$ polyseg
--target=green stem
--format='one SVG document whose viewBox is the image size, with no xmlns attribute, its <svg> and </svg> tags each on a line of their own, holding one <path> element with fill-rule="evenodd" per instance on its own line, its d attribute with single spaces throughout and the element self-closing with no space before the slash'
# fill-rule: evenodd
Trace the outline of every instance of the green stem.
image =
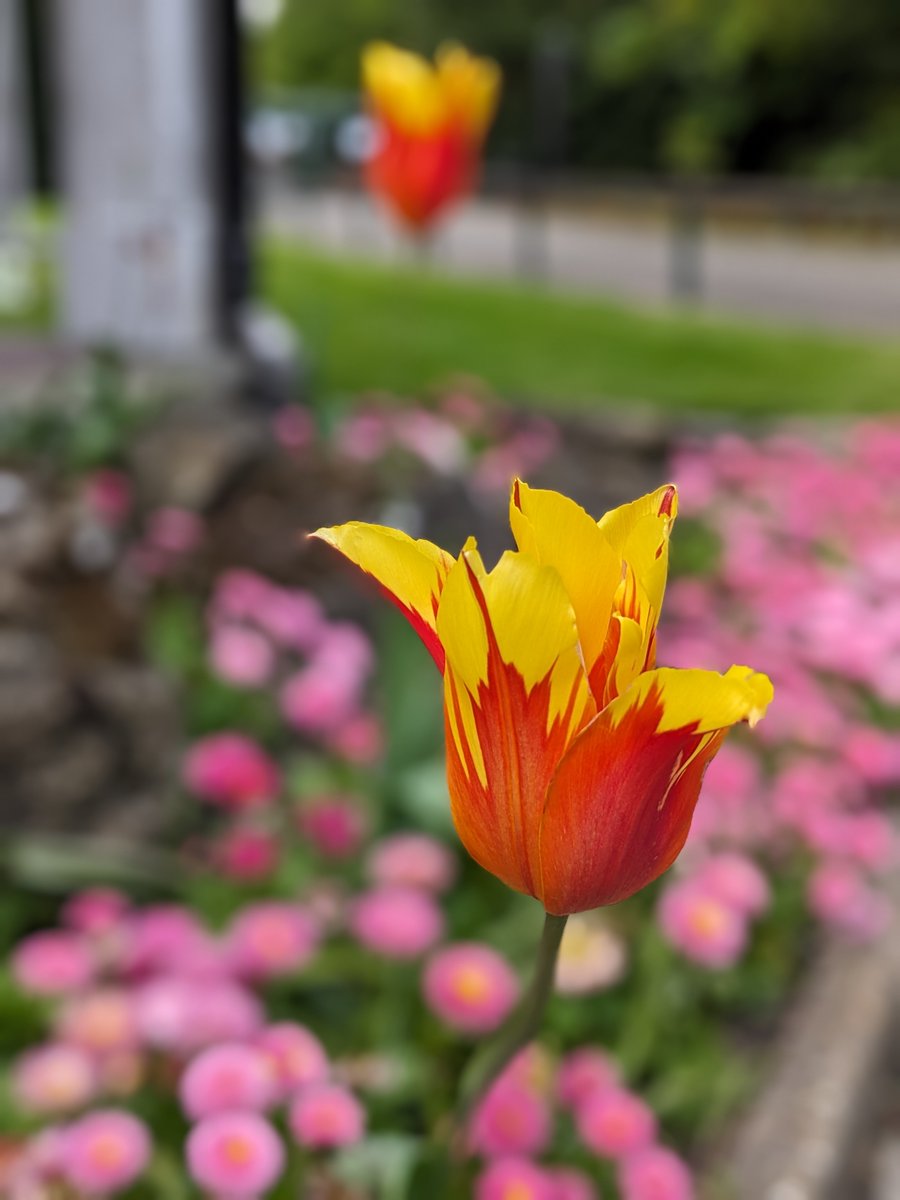
<svg viewBox="0 0 900 1200">
<path fill-rule="evenodd" d="M 461 1134 L 469 1116 L 480 1100 L 511 1059 L 535 1037 L 540 1028 L 545 1010 L 553 989 L 556 962 L 567 918 L 546 913 L 531 984 L 521 1003 L 492 1040 L 475 1054 L 465 1070 L 461 1084 L 456 1119 L 457 1134 Z"/>
</svg>

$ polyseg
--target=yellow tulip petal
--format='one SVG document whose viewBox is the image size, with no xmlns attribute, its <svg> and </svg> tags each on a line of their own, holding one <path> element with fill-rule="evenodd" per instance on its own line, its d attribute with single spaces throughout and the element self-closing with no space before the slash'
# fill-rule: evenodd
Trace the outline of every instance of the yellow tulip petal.
<svg viewBox="0 0 900 1200">
<path fill-rule="evenodd" d="M 447 120 L 447 105 L 443 90 L 435 70 L 429 62 L 420 56 L 384 42 L 374 42 L 365 48 L 362 57 L 362 81 L 376 111 L 382 119 L 410 133 L 426 135 L 441 127 Z"/>
<path fill-rule="evenodd" d="M 501 82 L 501 71 L 493 60 L 473 56 L 459 44 L 449 43 L 440 47 L 436 55 L 437 75 L 444 97 L 447 110 L 467 131 L 473 139 L 482 139 L 495 113 Z"/>
<path fill-rule="evenodd" d="M 470 694 L 476 695 L 480 686 L 487 681 L 488 665 L 488 639 L 483 613 L 472 585 L 472 574 L 483 579 L 486 574 L 474 538 L 470 538 L 447 575 L 437 613 L 436 630 L 448 661 Z"/>
<path fill-rule="evenodd" d="M 627 563 L 647 598 L 650 612 L 642 619 L 649 636 L 656 627 L 663 602 L 668 566 L 668 543 L 677 512 L 677 490 L 670 484 L 605 514 L 597 524 L 622 560 Z M 625 615 L 636 615 L 630 611 Z"/>
<path fill-rule="evenodd" d="M 660 733 L 680 729 L 690 729 L 696 733 L 707 733 L 727 728 L 741 721 L 747 721 L 752 727 L 762 718 L 775 693 L 769 677 L 744 666 L 733 666 L 723 675 L 711 670 L 661 668 L 641 674 L 628 691 L 614 700 L 607 710 L 614 727 L 629 709 L 647 704 L 658 709 L 656 731 Z"/>
<path fill-rule="evenodd" d="M 451 555 L 427 540 L 415 540 L 402 532 L 386 527 L 358 522 L 350 522 L 340 526 L 320 529 L 311 535 L 334 547 L 352 562 L 375 579 L 411 623 L 442 671 L 445 657 L 436 632 L 436 617 L 439 599 L 445 582 L 455 561 Z"/>
<path fill-rule="evenodd" d="M 553 491 L 530 488 L 517 479 L 513 486 L 510 502 L 510 524 L 519 549 L 539 563 L 553 567 L 559 576 L 574 610 L 585 667 L 589 673 L 604 647 L 615 594 L 621 580 L 621 561 L 596 523 L 583 508 L 565 496 Z"/>
</svg>

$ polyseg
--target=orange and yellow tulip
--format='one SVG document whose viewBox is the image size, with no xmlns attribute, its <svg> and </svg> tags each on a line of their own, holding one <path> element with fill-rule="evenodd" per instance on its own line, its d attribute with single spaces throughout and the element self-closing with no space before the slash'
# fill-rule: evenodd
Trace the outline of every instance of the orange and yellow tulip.
<svg viewBox="0 0 900 1200">
<path fill-rule="evenodd" d="M 538 898 L 550 914 L 565 915 L 621 901 L 653 881 L 672 864 L 685 842 L 705 771 L 732 724 L 760 720 L 773 696 L 769 678 L 741 665 L 723 673 L 655 667 L 657 626 L 667 577 L 669 535 L 677 512 L 677 490 L 671 485 L 609 512 L 597 522 L 567 496 L 514 482 L 509 516 L 518 550 L 505 552 L 492 571 L 487 571 L 471 538 L 456 559 L 436 546 L 388 528 L 354 522 L 315 533 L 374 578 L 406 615 L 443 672 L 448 778 L 452 815 L 460 839 L 475 860 L 511 887 Z"/>
<path fill-rule="evenodd" d="M 439 48 L 434 65 L 419 56 L 383 42 L 370 44 L 362 56 L 363 87 L 379 127 L 379 141 L 366 169 L 366 181 L 373 192 L 384 199 L 395 215 L 418 232 L 427 228 L 448 205 L 470 191 L 475 184 L 481 147 L 495 110 L 500 80 L 499 68 L 492 61 L 475 57 L 459 46 L 449 45 Z"/>
</svg>

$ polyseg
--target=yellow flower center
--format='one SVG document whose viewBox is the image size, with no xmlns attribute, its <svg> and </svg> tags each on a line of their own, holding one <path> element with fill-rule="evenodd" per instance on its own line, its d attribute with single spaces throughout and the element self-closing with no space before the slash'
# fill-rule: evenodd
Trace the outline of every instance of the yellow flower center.
<svg viewBox="0 0 900 1200">
<path fill-rule="evenodd" d="M 253 1148 L 248 1138 L 239 1134 L 232 1134 L 223 1139 L 221 1148 L 223 1157 L 228 1164 L 239 1167 L 247 1165 L 253 1158 Z"/>
<path fill-rule="evenodd" d="M 721 933 L 727 922 L 727 915 L 721 905 L 714 900 L 702 900 L 697 903 L 690 915 L 689 924 L 695 933 L 704 938 L 712 938 Z"/>
<path fill-rule="evenodd" d="M 490 984 L 485 974 L 480 968 L 471 965 L 460 968 L 453 981 L 453 988 L 456 995 L 459 999 L 467 1003 L 478 1003 L 486 999 L 490 993 Z"/>
<path fill-rule="evenodd" d="M 111 1134 L 103 1134 L 97 1136 L 91 1143 L 88 1149 L 88 1157 L 93 1165 L 102 1169 L 112 1169 L 118 1167 L 124 1160 L 124 1148 L 120 1139 Z"/>
</svg>

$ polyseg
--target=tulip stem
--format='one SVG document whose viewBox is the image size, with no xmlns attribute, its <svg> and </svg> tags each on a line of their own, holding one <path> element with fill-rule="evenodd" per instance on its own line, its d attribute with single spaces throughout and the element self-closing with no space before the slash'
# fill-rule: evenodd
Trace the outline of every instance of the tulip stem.
<svg viewBox="0 0 900 1200">
<path fill-rule="evenodd" d="M 558 952 L 568 916 L 557 916 L 547 913 L 538 949 L 534 972 L 530 986 L 519 1005 L 494 1038 L 475 1054 L 463 1074 L 456 1119 L 457 1137 L 463 1137 L 466 1123 L 474 1108 L 513 1057 L 533 1039 L 539 1031 L 547 1004 L 552 993 Z"/>
</svg>

